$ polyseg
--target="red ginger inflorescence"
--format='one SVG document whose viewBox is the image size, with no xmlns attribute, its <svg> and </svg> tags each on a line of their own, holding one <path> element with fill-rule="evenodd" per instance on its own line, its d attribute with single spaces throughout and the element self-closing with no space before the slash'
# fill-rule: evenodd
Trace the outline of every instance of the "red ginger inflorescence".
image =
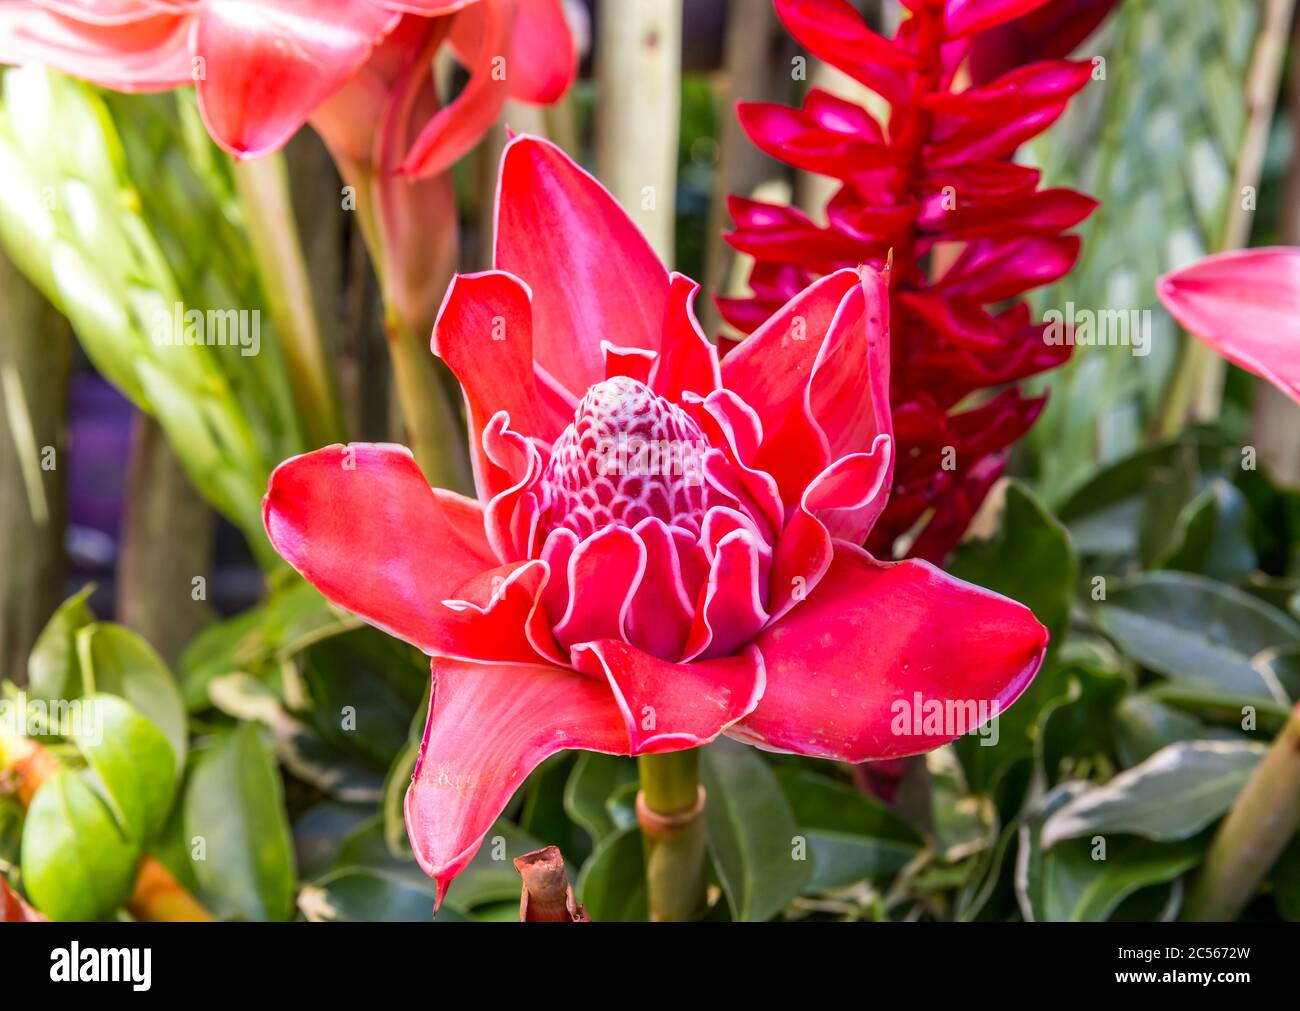
<svg viewBox="0 0 1300 1011">
<path fill-rule="evenodd" d="M 966 61 L 981 35 L 1042 6 L 1045 0 L 901 0 L 908 11 L 892 41 L 870 30 L 846 0 L 775 0 L 778 13 L 788 30 L 809 52 L 868 87 L 889 105 L 884 125 L 866 107 L 811 87 L 800 109 L 765 103 L 740 103 L 739 121 L 762 151 L 798 169 L 831 177 L 843 183 L 826 206 L 826 227 L 793 208 L 732 196 L 728 205 L 736 226 L 727 241 L 755 260 L 749 279 L 752 297 L 718 299 L 725 320 L 746 334 L 816 277 L 863 263 L 882 268 L 892 257 L 891 310 L 893 325 L 890 389 L 897 453 L 892 496 L 867 545 L 879 557 L 891 557 L 902 535 L 914 535 L 906 554 L 940 562 L 957 542 L 1004 467 L 1009 447 L 1027 431 L 1044 407 L 1044 398 L 1023 396 L 1016 382 L 1062 365 L 1071 353 L 1067 342 L 1049 343 L 1021 295 L 1067 274 L 1079 254 L 1080 239 L 1064 233 L 1090 215 L 1097 202 L 1070 189 L 1040 188 L 1040 171 L 1010 160 L 1018 147 L 1050 126 L 1091 77 L 1092 63 L 1050 59 L 1019 66 L 986 84 L 964 87 Z"/>
</svg>

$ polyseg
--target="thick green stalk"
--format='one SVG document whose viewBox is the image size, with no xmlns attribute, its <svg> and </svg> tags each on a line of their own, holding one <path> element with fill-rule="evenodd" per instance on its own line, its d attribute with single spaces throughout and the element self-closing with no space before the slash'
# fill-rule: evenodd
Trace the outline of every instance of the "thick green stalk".
<svg viewBox="0 0 1300 1011">
<path fill-rule="evenodd" d="M 1259 884 L 1300 827 L 1300 706 L 1298 704 L 1261 763 L 1257 766 L 1216 833 L 1182 911 L 1182 919 L 1194 921 L 1226 921 L 1235 919 L 1254 896 Z"/>
<path fill-rule="evenodd" d="M 276 154 L 253 160 L 236 162 L 234 174 L 245 212 L 245 220 L 266 301 L 285 355 L 286 369 L 299 416 L 311 448 L 346 440 L 333 368 L 315 312 L 311 285 L 294 217 L 283 155 Z"/>
<path fill-rule="evenodd" d="M 648 901 L 650 920 L 658 922 L 678 922 L 696 919 L 704 913 L 706 906 L 706 841 L 704 815 L 705 794 L 699 783 L 699 750 L 693 749 L 669 754 L 639 756 L 641 790 L 637 798 L 637 813 L 645 844 Z"/>
</svg>

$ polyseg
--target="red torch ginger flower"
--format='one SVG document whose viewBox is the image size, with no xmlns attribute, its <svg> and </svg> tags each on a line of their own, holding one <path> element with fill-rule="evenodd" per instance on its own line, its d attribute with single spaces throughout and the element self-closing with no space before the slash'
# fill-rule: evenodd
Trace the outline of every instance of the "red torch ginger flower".
<svg viewBox="0 0 1300 1011">
<path fill-rule="evenodd" d="M 836 179 L 842 184 L 825 208 L 825 227 L 796 209 L 734 196 L 728 206 L 737 226 L 727 241 L 755 260 L 748 280 L 753 297 L 718 299 L 725 320 L 745 333 L 815 278 L 861 262 L 881 266 L 893 255 L 891 397 L 898 450 L 892 497 L 871 538 L 872 550 L 888 556 L 905 536 L 908 554 L 940 562 L 956 544 L 1007 461 L 1007 450 L 1036 420 L 1045 401 L 1024 396 L 1013 384 L 1062 364 L 1072 349 L 1065 343 L 1050 344 L 1020 295 L 1064 276 L 1078 258 L 1079 238 L 1065 233 L 1092 212 L 1096 202 L 1074 190 L 1039 188 L 1040 172 L 1010 160 L 1018 147 L 1054 123 L 1092 74 L 1091 63 L 1048 59 L 1016 66 L 991 81 L 964 88 L 962 68 L 983 50 L 994 67 L 1019 59 L 999 43 L 994 31 L 1043 8 L 1046 0 L 903 0 L 908 10 L 892 40 L 874 33 L 846 0 L 775 0 L 786 29 L 810 52 L 875 92 L 889 108 L 883 117 L 854 102 L 811 87 L 799 109 L 764 103 L 741 103 L 740 124 L 760 150 L 796 168 Z"/>
<path fill-rule="evenodd" d="M 406 801 L 407 826 L 416 856 L 442 896 L 528 773 L 548 755 L 574 748 L 624 756 L 705 745 L 723 732 L 761 747 L 854 762 L 924 752 L 971 728 L 898 726 L 898 701 L 983 701 L 997 710 L 1018 697 L 1041 663 L 1048 635 L 1024 606 L 954 579 L 925 562 L 879 563 L 860 547 L 885 504 L 893 455 L 888 408 L 887 282 L 871 268 L 837 270 L 796 295 L 722 363 L 691 309 L 698 285 L 665 269 L 625 213 L 599 184 L 546 141 L 521 135 L 508 144 L 501 165 L 494 271 L 456 276 L 443 301 L 432 344 L 463 385 L 479 495 L 473 500 L 427 485 L 408 450 L 392 445 L 333 446 L 286 461 L 274 472 L 264 507 L 266 529 L 277 550 L 328 598 L 432 655 L 433 693 L 419 761 Z"/>
<path fill-rule="evenodd" d="M 1156 289 L 1164 305 L 1182 326 L 1232 363 L 1267 380 L 1292 399 L 1300 403 L 1300 248 L 1275 247 L 1243 250 L 1214 255 L 1163 276 Z"/>
</svg>

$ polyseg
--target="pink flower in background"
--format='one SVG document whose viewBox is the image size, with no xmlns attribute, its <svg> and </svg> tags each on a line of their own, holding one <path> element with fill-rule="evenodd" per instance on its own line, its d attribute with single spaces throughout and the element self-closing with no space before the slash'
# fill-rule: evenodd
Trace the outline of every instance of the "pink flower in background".
<svg viewBox="0 0 1300 1011">
<path fill-rule="evenodd" d="M 576 71 L 576 56 L 560 0 L 0 0 L 0 63 L 39 62 L 118 91 L 154 91 L 195 84 L 204 121 L 217 142 L 233 154 L 250 158 L 279 148 L 328 101 L 349 85 L 373 92 L 394 80 L 396 70 L 422 55 L 421 75 L 431 77 L 431 38 L 448 41 L 471 75 L 468 85 L 452 104 L 432 110 L 400 158 L 404 172 L 423 176 L 442 171 L 473 145 L 497 116 L 507 97 L 540 104 L 553 101 L 566 90 Z M 378 118 L 355 122 L 352 129 L 373 134 Z"/>
<path fill-rule="evenodd" d="M 1300 248 L 1275 247 L 1243 250 L 1214 255 L 1165 275 L 1157 284 L 1157 292 L 1164 305 L 1184 328 L 1205 342 L 1227 360 L 1268 381 L 1300 403 Z"/>
<path fill-rule="evenodd" d="M 691 308 L 698 285 L 666 270 L 614 198 L 554 145 L 524 135 L 509 142 L 501 163 L 494 270 L 455 277 L 439 312 L 433 345 L 464 387 L 478 494 L 473 500 L 428 485 L 407 449 L 392 445 L 331 446 L 284 462 L 273 475 L 263 509 L 275 548 L 329 599 L 432 655 L 433 688 L 426 730 L 405 813 L 414 852 L 443 895 L 530 771 L 556 751 L 575 748 L 625 756 L 705 745 L 723 732 L 762 747 L 854 762 L 926 751 L 953 738 L 961 728 L 897 726 L 897 702 L 964 700 L 1006 707 L 1025 689 L 1041 662 L 1048 635 L 1027 608 L 914 561 L 882 565 L 860 548 L 885 504 L 894 454 L 888 402 L 887 281 L 870 268 L 837 270 L 795 295 L 722 363 Z"/>
</svg>

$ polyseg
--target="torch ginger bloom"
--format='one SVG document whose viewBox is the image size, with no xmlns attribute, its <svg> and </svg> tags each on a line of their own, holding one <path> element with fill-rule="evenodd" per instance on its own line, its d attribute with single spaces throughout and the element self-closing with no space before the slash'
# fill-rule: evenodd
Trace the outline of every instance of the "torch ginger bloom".
<svg viewBox="0 0 1300 1011">
<path fill-rule="evenodd" d="M 1229 361 L 1267 380 L 1292 399 L 1300 402 L 1300 260 L 1299 248 L 1275 247 L 1242 250 L 1213 255 L 1165 275 L 1157 284 L 1157 295 L 1179 323 Z"/>
<path fill-rule="evenodd" d="M 898 727 L 896 701 L 983 702 L 1000 710 L 1023 691 L 1042 661 L 1048 635 L 1025 607 L 915 561 L 881 564 L 860 548 L 885 503 L 891 468 L 886 280 L 869 268 L 837 270 L 796 295 L 722 363 L 691 309 L 698 285 L 666 270 L 625 213 L 598 183 L 546 141 L 520 135 L 504 150 L 498 194 L 495 270 L 455 277 L 440 308 L 432 345 L 464 386 L 478 499 L 429 487 L 407 450 L 391 445 L 332 446 L 285 462 L 273 474 L 264 506 L 265 527 L 275 548 L 329 599 L 432 655 L 433 692 L 422 748 L 405 808 L 415 856 L 443 895 L 530 770 L 562 748 L 631 755 L 700 747 L 724 733 L 764 748 L 855 762 L 929 751 L 974 726 Z"/>
</svg>

